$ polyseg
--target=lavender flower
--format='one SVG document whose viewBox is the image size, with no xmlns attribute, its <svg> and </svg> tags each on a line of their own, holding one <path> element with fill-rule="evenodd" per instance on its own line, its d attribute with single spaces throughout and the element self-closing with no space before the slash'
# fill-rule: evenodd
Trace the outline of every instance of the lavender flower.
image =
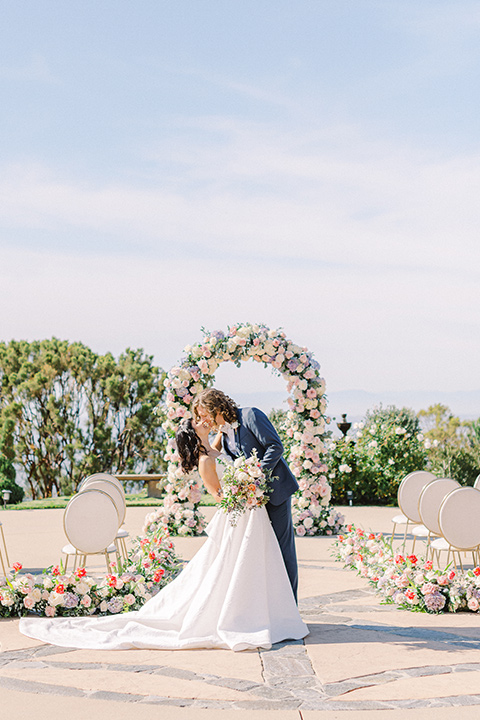
<svg viewBox="0 0 480 720">
<path fill-rule="evenodd" d="M 123 597 L 115 596 L 110 599 L 107 603 L 107 610 L 113 614 L 120 613 L 123 609 Z"/>
<path fill-rule="evenodd" d="M 63 603 L 65 608 L 70 609 L 77 607 L 79 602 L 79 596 L 73 593 L 68 592 L 64 594 L 64 603 Z"/>
<path fill-rule="evenodd" d="M 432 593 L 425 595 L 424 600 L 426 606 L 428 610 L 433 612 L 437 612 L 443 609 L 445 605 L 446 599 L 444 595 L 440 592 L 437 591 Z"/>
</svg>

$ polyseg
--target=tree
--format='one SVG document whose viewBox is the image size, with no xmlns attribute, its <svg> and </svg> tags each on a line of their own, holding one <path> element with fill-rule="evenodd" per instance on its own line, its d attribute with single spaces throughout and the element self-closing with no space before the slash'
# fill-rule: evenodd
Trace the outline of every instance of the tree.
<svg viewBox="0 0 480 720">
<path fill-rule="evenodd" d="M 0 387 L 1 391 L 0 422 L 5 431 L 9 428 L 10 449 L 23 472 L 33 497 L 50 497 L 53 491 L 70 493 L 74 491 L 83 477 L 97 471 L 116 473 L 148 469 L 157 470 L 163 468 L 162 453 L 163 436 L 161 430 L 162 416 L 155 412 L 163 393 L 164 372 L 152 364 L 152 357 L 144 355 L 143 350 L 128 350 L 116 361 L 111 354 L 97 355 L 82 343 L 70 343 L 54 339 L 45 341 L 0 343 Z"/>
<path fill-rule="evenodd" d="M 418 415 L 424 429 L 425 445 L 428 455 L 428 465 L 432 472 L 440 476 L 451 477 L 464 485 L 473 485 L 480 472 L 480 420 L 472 421 L 461 421 L 459 417 L 455 416 L 447 406 L 440 404 L 435 404 L 424 410 L 419 411 Z"/>
</svg>

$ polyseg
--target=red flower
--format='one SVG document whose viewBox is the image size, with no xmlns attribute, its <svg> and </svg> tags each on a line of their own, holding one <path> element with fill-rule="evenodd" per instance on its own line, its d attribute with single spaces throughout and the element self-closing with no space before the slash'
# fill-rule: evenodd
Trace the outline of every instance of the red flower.
<svg viewBox="0 0 480 720">
<path fill-rule="evenodd" d="M 52 573 L 54 576 L 58 576 L 62 573 L 60 573 L 60 569 L 58 565 L 52 568 Z"/>
<path fill-rule="evenodd" d="M 405 562 L 405 558 L 400 554 L 396 554 L 394 559 L 396 564 L 400 564 Z"/>
<path fill-rule="evenodd" d="M 155 551 L 150 551 L 148 555 L 151 560 L 154 560 L 156 557 Z"/>
<path fill-rule="evenodd" d="M 427 570 L 431 570 L 433 567 L 433 562 L 429 560 L 424 563 L 424 569 Z"/>
<path fill-rule="evenodd" d="M 416 596 L 415 592 L 413 590 L 409 589 L 407 590 L 406 590 L 404 594 L 408 599 L 413 600 Z"/>
<path fill-rule="evenodd" d="M 75 572 L 76 577 L 79 579 L 85 576 L 86 576 L 86 569 L 84 568 L 77 568 L 77 570 Z"/>
<path fill-rule="evenodd" d="M 13 563 L 12 567 L 15 572 L 18 572 L 22 569 L 23 565 L 21 563 L 17 562 L 16 562 L 14 563 Z"/>
<path fill-rule="evenodd" d="M 65 591 L 64 585 L 62 584 L 60 584 L 56 586 L 55 591 L 58 594 L 63 594 Z"/>
<path fill-rule="evenodd" d="M 480 574 L 480 567 L 475 567 L 473 571 L 473 573 L 476 575 L 474 576 L 479 576 Z"/>
<path fill-rule="evenodd" d="M 149 540 L 146 538 L 142 538 L 144 539 L 140 540 L 140 544 L 142 548 L 149 544 Z"/>
<path fill-rule="evenodd" d="M 406 557 L 408 558 L 407 559 L 414 565 L 418 562 L 418 558 L 414 555 L 410 555 Z"/>
<path fill-rule="evenodd" d="M 451 571 L 448 575 L 448 579 L 451 580 L 453 580 L 454 579 L 456 575 L 455 571 Z"/>
<path fill-rule="evenodd" d="M 375 539 L 375 535 L 374 533 L 370 533 L 368 537 L 369 540 L 373 540 Z"/>
<path fill-rule="evenodd" d="M 158 583 L 159 582 L 160 582 L 165 572 L 166 571 L 162 568 L 160 568 L 156 570 L 153 577 L 154 582 Z"/>
<path fill-rule="evenodd" d="M 117 580 L 115 575 L 107 575 L 106 578 L 109 586 L 111 587 L 115 587 L 116 585 L 116 580 Z"/>
</svg>

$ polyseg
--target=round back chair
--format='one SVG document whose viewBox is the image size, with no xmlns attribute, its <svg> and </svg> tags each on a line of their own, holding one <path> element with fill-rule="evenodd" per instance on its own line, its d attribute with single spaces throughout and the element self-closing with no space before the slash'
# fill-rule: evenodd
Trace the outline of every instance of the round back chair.
<svg viewBox="0 0 480 720">
<path fill-rule="evenodd" d="M 444 498 L 439 511 L 439 524 L 441 532 L 446 541 L 455 549 L 468 550 L 476 548 L 480 543 L 480 490 L 472 487 L 459 487 L 451 492 Z"/>
<path fill-rule="evenodd" d="M 416 471 L 405 476 L 400 484 L 398 491 L 398 504 L 403 514 L 408 518 L 410 522 L 417 523 L 421 522 L 418 506 L 420 495 L 426 485 L 432 482 L 436 477 L 433 473 L 426 471 Z"/>
<path fill-rule="evenodd" d="M 106 480 L 112 483 L 125 495 L 124 485 L 114 476 L 108 473 L 96 473 L 89 476 L 82 481 L 79 486 L 79 489 L 93 480 Z"/>
<path fill-rule="evenodd" d="M 109 495 L 114 503 L 118 513 L 118 528 L 122 525 L 125 519 L 126 511 L 126 505 L 125 496 L 122 490 L 115 484 L 108 479 L 108 476 L 104 478 L 98 478 L 98 474 L 92 476 L 84 481 L 79 488 L 79 492 L 80 494 L 88 490 L 99 490 Z"/>
<path fill-rule="evenodd" d="M 65 533 L 72 546 L 83 555 L 102 553 L 114 542 L 118 528 L 118 514 L 117 509 L 111 497 L 106 493 L 96 489 L 87 489 L 71 498 L 65 510 L 63 520 Z"/>
<path fill-rule="evenodd" d="M 443 501 L 448 494 L 461 486 L 458 482 L 450 478 L 437 478 L 425 486 L 421 492 L 418 505 L 419 513 L 422 522 L 431 533 L 435 535 L 441 535 L 439 520 L 439 513 L 440 507 Z"/>
</svg>

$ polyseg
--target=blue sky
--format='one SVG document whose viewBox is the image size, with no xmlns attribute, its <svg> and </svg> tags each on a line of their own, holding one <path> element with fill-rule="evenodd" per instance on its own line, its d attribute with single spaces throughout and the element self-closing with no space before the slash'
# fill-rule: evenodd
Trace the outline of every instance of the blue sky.
<svg viewBox="0 0 480 720">
<path fill-rule="evenodd" d="M 141 346 L 166 369 L 179 358 L 184 346 L 200 338 L 200 328 L 219 329 L 243 320 L 284 328 L 290 338 L 312 350 L 322 366 L 328 390 L 478 390 L 479 322 L 480 135 L 478 129 L 480 57 L 480 7 L 477 2 L 449 1 L 290 0 L 213 0 L 69 3 L 52 0 L 15 1 L 3 8 L 0 40 L 0 339 L 57 337 L 82 341 L 101 352 Z M 271 381 L 245 372 L 238 379 L 239 390 L 262 388 Z"/>
</svg>

